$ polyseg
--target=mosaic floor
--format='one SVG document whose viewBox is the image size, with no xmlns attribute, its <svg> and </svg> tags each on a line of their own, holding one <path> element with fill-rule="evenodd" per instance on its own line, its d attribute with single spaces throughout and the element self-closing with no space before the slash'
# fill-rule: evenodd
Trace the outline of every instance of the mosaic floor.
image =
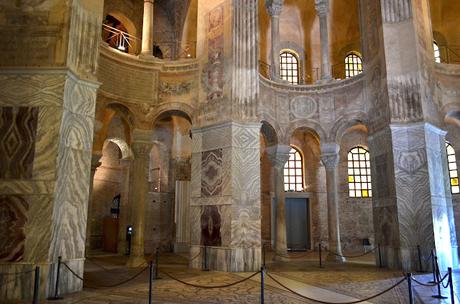
<svg viewBox="0 0 460 304">
<path fill-rule="evenodd" d="M 317 259 L 313 253 L 304 258 L 302 254 L 292 254 L 295 258 L 288 262 L 272 262 L 271 256 L 267 256 L 267 271 L 278 281 L 299 294 L 324 301 L 335 303 L 352 302 L 378 293 L 400 281 L 402 277 L 401 273 L 377 268 L 372 261 L 372 257 L 355 261 L 350 261 L 344 264 L 325 263 L 324 268 L 319 268 Z M 206 272 L 188 269 L 186 257 L 169 254 L 160 257 L 160 279 L 153 282 L 153 303 L 260 303 L 260 274 L 240 284 L 225 288 L 205 289 L 187 286 L 168 277 L 165 272 L 188 283 L 209 286 L 228 284 L 249 277 L 250 273 L 234 273 Z M 140 271 L 137 269 L 128 269 L 124 267 L 126 257 L 112 256 L 93 256 L 87 262 L 85 270 L 85 285 L 83 292 L 67 295 L 63 300 L 43 303 L 73 303 L 94 304 L 117 303 L 147 303 L 148 295 L 148 269 L 129 282 L 117 287 L 106 287 L 128 279 Z M 266 276 L 265 281 L 265 303 L 314 303 L 288 291 Z M 386 303 L 390 304 L 409 303 L 408 296 L 407 281 L 397 287 L 378 297 L 363 303 Z M 451 303 L 450 299 L 442 300 L 434 299 L 430 296 L 436 292 L 435 288 L 430 287 L 414 286 L 415 303 Z M 416 276 L 421 282 L 429 282 L 430 275 Z M 460 284 L 460 273 L 454 273 L 454 285 Z M 450 290 L 444 289 L 443 294 L 448 296 Z M 460 303 L 457 297 L 455 302 Z M 455 289 L 460 292 L 460 288 Z"/>
</svg>

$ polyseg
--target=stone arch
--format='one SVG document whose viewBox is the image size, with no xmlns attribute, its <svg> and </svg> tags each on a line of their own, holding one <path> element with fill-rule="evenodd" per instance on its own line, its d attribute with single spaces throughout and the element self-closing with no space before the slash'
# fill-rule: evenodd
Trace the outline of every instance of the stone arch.
<svg viewBox="0 0 460 304">
<path fill-rule="evenodd" d="M 313 120 L 306 119 L 302 119 L 291 123 L 289 127 L 290 132 L 288 132 L 287 137 L 284 142 L 289 143 L 292 136 L 298 129 L 304 129 L 309 130 L 317 139 L 319 143 L 322 140 L 327 140 L 327 134 L 326 132 L 319 123 Z"/>
<path fill-rule="evenodd" d="M 152 127 L 154 127 L 156 122 L 167 116 L 174 115 L 182 117 L 186 119 L 193 125 L 194 123 L 194 117 L 193 115 L 194 111 L 193 107 L 187 104 L 183 103 L 169 103 L 164 105 L 163 105 L 158 108 L 155 115 L 153 116 L 152 123 Z"/>
<path fill-rule="evenodd" d="M 347 115 L 343 116 L 336 121 L 330 133 L 328 140 L 332 142 L 340 143 L 343 136 L 347 131 L 350 128 L 357 125 L 364 125 L 368 130 L 368 123 L 367 116 L 364 112 L 359 112 L 351 115 Z"/>
<path fill-rule="evenodd" d="M 135 124 L 134 115 L 130 109 L 126 106 L 120 103 L 116 102 L 110 102 L 106 107 L 106 109 L 110 109 L 117 113 L 125 119 L 128 123 L 131 129 L 132 128 L 133 128 Z"/>
<path fill-rule="evenodd" d="M 270 123 L 266 121 L 262 121 L 261 130 L 261 134 L 265 137 L 267 144 L 267 146 L 273 146 L 278 144 L 278 135 L 276 130 Z"/>
<path fill-rule="evenodd" d="M 133 159 L 134 157 L 133 153 L 130 146 L 129 146 L 125 140 L 117 137 L 113 137 L 111 138 L 107 138 L 106 141 L 109 141 L 117 145 L 121 152 L 122 156 L 121 160 L 128 159 Z"/>
</svg>

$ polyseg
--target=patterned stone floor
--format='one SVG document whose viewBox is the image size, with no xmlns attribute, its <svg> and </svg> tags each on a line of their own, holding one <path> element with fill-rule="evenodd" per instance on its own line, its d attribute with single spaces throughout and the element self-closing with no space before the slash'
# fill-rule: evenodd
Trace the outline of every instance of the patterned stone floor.
<svg viewBox="0 0 460 304">
<path fill-rule="evenodd" d="M 273 262 L 271 256 L 267 256 L 267 271 L 284 284 L 301 294 L 336 303 L 353 301 L 357 299 L 362 299 L 377 293 L 398 282 L 402 277 L 401 273 L 378 268 L 373 265 L 373 258 L 366 258 L 344 264 L 326 263 L 324 268 L 319 268 L 315 255 L 313 253 L 304 258 L 302 254 L 290 254 L 296 258 L 288 262 L 284 261 Z M 147 303 L 148 293 L 148 271 L 144 272 L 133 280 L 116 287 L 100 287 L 111 285 L 125 280 L 137 273 L 140 269 L 128 269 L 124 268 L 125 257 L 113 256 L 96 256 L 87 261 L 85 269 L 85 286 L 82 292 L 66 295 L 64 300 L 42 303 L 72 303 L 95 304 L 118 303 Z M 243 283 L 226 288 L 212 289 L 204 289 L 187 286 L 167 277 L 164 273 L 160 273 L 161 278 L 153 283 L 153 303 L 260 303 L 260 276 L 258 275 Z M 178 255 L 167 254 L 160 256 L 161 270 L 189 283 L 210 286 L 235 282 L 249 276 L 249 273 L 237 273 L 203 272 L 187 268 L 187 259 Z M 316 303 L 304 299 L 282 288 L 266 276 L 265 303 Z M 379 303 L 386 304 L 409 303 L 407 285 L 405 281 L 395 289 L 365 303 Z M 451 303 L 449 299 L 440 301 L 431 297 L 436 289 L 428 287 L 415 286 L 415 303 Z M 430 274 L 416 277 L 423 282 L 429 281 Z M 460 273 L 454 275 L 454 281 L 460 283 Z M 448 288 L 442 294 L 449 295 Z M 460 293 L 460 287 L 455 289 Z M 458 304 L 460 299 L 456 298 Z"/>
</svg>

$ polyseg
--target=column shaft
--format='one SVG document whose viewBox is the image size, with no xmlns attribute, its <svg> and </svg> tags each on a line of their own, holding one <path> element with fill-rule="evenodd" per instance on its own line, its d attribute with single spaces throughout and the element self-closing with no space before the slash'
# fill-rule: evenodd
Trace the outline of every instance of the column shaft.
<svg viewBox="0 0 460 304">
<path fill-rule="evenodd" d="M 149 55 L 153 55 L 153 36 L 154 14 L 154 0 L 144 0 L 144 9 L 143 20 L 142 43 L 142 54 Z"/>
<path fill-rule="evenodd" d="M 280 74 L 279 45 L 279 15 L 273 15 L 271 18 L 271 70 L 272 76 L 271 74 L 272 79 L 278 79 L 280 78 Z"/>
<path fill-rule="evenodd" d="M 328 25 L 329 7 L 329 0 L 315 0 L 316 8 L 320 23 L 320 34 L 321 56 L 321 80 L 328 80 L 332 79 L 331 66 L 330 60 L 329 45 Z"/>
<path fill-rule="evenodd" d="M 145 210 L 147 201 L 148 183 L 149 155 L 151 148 L 151 143 L 144 141 L 133 141 L 132 148 L 134 153 L 133 168 L 131 176 L 131 187 L 130 192 L 131 196 L 132 216 L 133 229 L 134 229 L 132 241 L 131 255 L 127 264 L 132 267 L 136 267 L 145 262 L 144 251 Z"/>
<path fill-rule="evenodd" d="M 97 169 L 101 164 L 100 160 L 101 156 L 100 154 L 96 154 L 98 155 L 93 155 L 91 162 L 91 170 L 89 188 L 88 213 L 87 218 L 86 237 L 85 246 L 86 252 L 86 256 L 91 247 L 91 221 L 93 204 L 92 203 L 92 196 L 93 192 L 94 182 L 95 173 Z"/>
<path fill-rule="evenodd" d="M 340 236 L 339 207 L 338 182 L 339 146 L 335 144 L 330 144 L 322 146 L 322 152 L 321 159 L 325 167 L 326 171 L 327 200 L 328 220 L 328 236 L 329 248 L 328 260 L 344 261 L 345 259 L 337 255 L 342 255 Z"/>
</svg>

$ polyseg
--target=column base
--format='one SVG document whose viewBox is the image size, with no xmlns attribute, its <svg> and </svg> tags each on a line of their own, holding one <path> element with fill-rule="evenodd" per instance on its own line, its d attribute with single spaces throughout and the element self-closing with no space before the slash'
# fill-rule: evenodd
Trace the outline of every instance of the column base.
<svg viewBox="0 0 460 304">
<path fill-rule="evenodd" d="M 330 262 L 345 263 L 346 261 L 346 259 L 344 257 L 338 256 L 334 254 L 330 253 L 328 253 L 326 257 L 326 261 Z"/>
<path fill-rule="evenodd" d="M 144 256 L 130 256 L 126 264 L 127 267 L 132 268 L 136 268 L 140 267 L 145 266 L 147 265 L 147 261 Z"/>
<path fill-rule="evenodd" d="M 252 248 L 239 248 L 217 247 L 207 247 L 206 257 L 204 257 L 204 247 L 196 245 L 191 245 L 191 257 L 193 257 L 201 251 L 200 255 L 190 263 L 190 267 L 199 269 L 206 268 L 204 264 L 206 262 L 208 270 L 231 272 L 249 272 L 258 271 L 262 265 L 261 249 L 260 247 Z"/>
</svg>

